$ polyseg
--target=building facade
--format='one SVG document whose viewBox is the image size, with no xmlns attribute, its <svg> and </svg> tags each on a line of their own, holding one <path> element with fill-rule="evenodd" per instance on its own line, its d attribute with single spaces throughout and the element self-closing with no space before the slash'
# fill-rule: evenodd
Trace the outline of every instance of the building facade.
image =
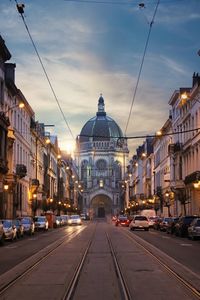
<svg viewBox="0 0 200 300">
<path fill-rule="evenodd" d="M 98 110 L 95 117 L 91 118 L 82 128 L 80 135 L 77 139 L 77 149 L 75 153 L 75 162 L 78 167 L 79 182 L 81 187 L 83 188 L 81 209 L 85 212 L 99 217 L 104 216 L 107 214 L 117 214 L 124 206 L 124 201 L 122 193 L 122 181 L 124 177 L 128 160 L 128 153 L 129 153 L 126 140 L 123 136 L 122 131 L 115 121 L 106 114 L 104 100 L 101 95 L 98 101 Z"/>
</svg>

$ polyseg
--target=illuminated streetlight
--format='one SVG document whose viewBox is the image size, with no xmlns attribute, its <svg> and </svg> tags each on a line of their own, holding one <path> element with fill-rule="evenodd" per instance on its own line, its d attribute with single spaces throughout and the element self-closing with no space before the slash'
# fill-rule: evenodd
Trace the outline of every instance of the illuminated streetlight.
<svg viewBox="0 0 200 300">
<path fill-rule="evenodd" d="M 170 192 L 166 191 L 165 196 L 168 197 L 169 197 L 169 193 Z"/>
<path fill-rule="evenodd" d="M 161 136 L 162 134 L 162 130 L 161 132 L 160 130 L 156 132 L 156 136 Z"/>
<path fill-rule="evenodd" d="M 47 138 L 45 142 L 46 144 L 50 144 L 51 143 L 50 138 Z"/>
<path fill-rule="evenodd" d="M 8 184 L 4 184 L 4 189 L 6 192 L 9 188 L 9 185 Z"/>
<path fill-rule="evenodd" d="M 20 102 L 20 103 L 13 106 L 9 107 L 7 111 L 4 112 L 5 114 L 9 112 L 11 110 L 17 107 L 21 108 L 25 108 L 23 107 L 25 106 L 23 102 Z"/>
<path fill-rule="evenodd" d="M 200 188 L 200 181 L 196 181 L 198 182 L 194 182 L 193 185 L 195 189 L 196 189 Z"/>
</svg>

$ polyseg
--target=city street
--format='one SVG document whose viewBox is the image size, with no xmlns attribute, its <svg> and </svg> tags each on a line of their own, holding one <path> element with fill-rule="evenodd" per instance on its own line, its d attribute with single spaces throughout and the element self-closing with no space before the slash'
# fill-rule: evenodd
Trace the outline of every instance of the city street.
<svg viewBox="0 0 200 300">
<path fill-rule="evenodd" d="M 21 278 L 12 283 L 0 296 L 4 299 L 25 299 L 28 291 L 30 299 L 124 299 L 122 284 L 119 280 L 121 275 L 127 289 L 127 299 L 147 299 L 152 298 L 161 299 L 199 299 L 198 294 L 194 295 L 188 287 L 179 280 L 179 276 L 190 285 L 199 290 L 200 286 L 200 267 L 198 259 L 200 247 L 200 242 L 169 236 L 165 233 L 152 230 L 148 232 L 140 231 L 130 232 L 128 228 L 115 226 L 109 221 L 103 219 L 92 222 L 86 222 L 81 226 L 70 226 L 58 229 L 54 229 L 46 233 L 36 233 L 34 237 L 22 239 L 12 243 L 6 243 L 4 247 L 0 247 L 0 260 L 1 270 L 0 285 L 1 291 L 11 281 L 23 274 Z M 70 287 L 74 274 L 78 274 L 70 296 Z M 112 258 L 115 257 L 120 270 L 120 276 Z M 77 267 L 84 256 L 79 274 Z M 5 259 L 11 262 L 6 269 Z M 174 272 L 166 270 L 166 266 Z M 177 271 L 177 275 L 172 274 Z"/>
</svg>

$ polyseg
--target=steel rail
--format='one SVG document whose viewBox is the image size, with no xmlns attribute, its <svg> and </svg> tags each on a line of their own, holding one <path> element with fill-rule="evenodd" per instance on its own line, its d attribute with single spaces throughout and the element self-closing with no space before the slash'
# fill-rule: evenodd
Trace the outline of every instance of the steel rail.
<svg viewBox="0 0 200 300">
<path fill-rule="evenodd" d="M 155 260 L 164 268 L 164 270 L 168 272 L 168 274 L 169 274 L 177 279 L 178 283 L 179 282 L 185 287 L 198 299 L 200 299 L 200 291 L 198 290 L 190 283 L 182 277 L 176 272 L 171 268 L 157 256 L 154 254 L 148 249 L 143 245 L 128 234 L 123 232 L 123 235 L 130 239 L 131 240 L 138 245 L 146 252 Z"/>
<path fill-rule="evenodd" d="M 79 262 L 77 266 L 70 282 L 67 289 L 66 290 L 62 298 L 62 300 L 70 300 L 72 299 L 75 292 L 76 287 L 85 261 L 90 248 L 96 231 L 97 223 L 96 224 L 94 230 L 92 234 L 92 236 L 89 241 L 82 256 L 80 261 Z"/>
<path fill-rule="evenodd" d="M 132 298 L 130 293 L 128 287 L 124 278 L 118 262 L 117 257 L 115 252 L 110 238 L 107 232 L 106 233 L 107 239 L 109 244 L 113 260 L 117 276 L 118 280 L 119 280 L 119 284 L 121 288 L 122 293 L 122 297 L 121 299 L 127 300 L 131 300 Z"/>
<path fill-rule="evenodd" d="M 9 282 L 4 285 L 0 288 L 0 299 L 2 294 L 3 295 L 9 288 L 13 286 L 21 279 L 33 270 L 39 265 L 46 259 L 55 251 L 62 245 L 70 240 L 66 241 L 66 237 L 69 237 L 71 241 L 71 239 L 80 233 L 80 232 L 75 231 L 73 232 L 68 234 L 61 238 L 59 244 L 57 244 L 45 254 L 42 258 L 38 258 L 36 262 L 35 262 L 31 265 L 24 271 L 16 277 Z M 33 255 L 28 258 L 35 256 Z M 85 229 L 84 227 L 83 230 Z M 3 274 L 2 275 L 3 277 Z"/>
</svg>

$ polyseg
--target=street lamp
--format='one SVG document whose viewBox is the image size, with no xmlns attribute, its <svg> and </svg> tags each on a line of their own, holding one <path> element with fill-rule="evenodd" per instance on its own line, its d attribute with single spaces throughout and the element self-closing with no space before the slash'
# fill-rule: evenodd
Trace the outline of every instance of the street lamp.
<svg viewBox="0 0 200 300">
<path fill-rule="evenodd" d="M 188 92 L 184 91 L 186 92 L 183 92 L 180 96 L 181 101 L 183 101 L 181 103 L 182 105 L 186 103 L 188 99 L 189 100 L 190 100 L 190 96 Z M 198 99 L 194 99 L 195 101 L 200 103 L 200 101 Z"/>
<path fill-rule="evenodd" d="M 21 108 L 21 109 L 25 107 L 23 106 L 25 106 L 23 102 L 21 102 L 17 104 L 8 108 L 4 113 L 6 114 L 7 113 L 11 110 L 17 107 Z"/>
</svg>

